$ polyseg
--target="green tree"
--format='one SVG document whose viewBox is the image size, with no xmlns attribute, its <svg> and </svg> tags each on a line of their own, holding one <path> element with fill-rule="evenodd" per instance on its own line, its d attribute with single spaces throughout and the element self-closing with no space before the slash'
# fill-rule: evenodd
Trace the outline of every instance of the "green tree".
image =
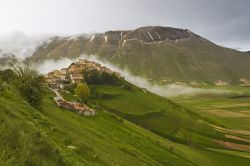
<svg viewBox="0 0 250 166">
<path fill-rule="evenodd" d="M 78 84 L 75 89 L 75 93 L 78 98 L 82 101 L 86 101 L 89 97 L 91 93 L 90 94 L 90 89 L 88 85 L 85 83 L 81 84 Z"/>
<path fill-rule="evenodd" d="M 90 70 L 92 71 L 87 71 L 83 73 L 84 79 L 87 84 L 101 84 L 108 85 L 110 84 L 115 85 L 119 85 L 120 83 L 120 79 L 116 76 L 115 75 L 115 74 L 103 72 L 100 72 L 96 70 Z"/>
</svg>

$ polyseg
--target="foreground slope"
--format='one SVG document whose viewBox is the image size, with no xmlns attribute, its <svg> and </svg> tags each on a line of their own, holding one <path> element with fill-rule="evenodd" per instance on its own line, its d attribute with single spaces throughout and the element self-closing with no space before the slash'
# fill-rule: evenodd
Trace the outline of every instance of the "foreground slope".
<svg viewBox="0 0 250 166">
<path fill-rule="evenodd" d="M 100 111 L 97 117 L 83 117 L 59 108 L 55 104 L 52 98 L 55 95 L 47 90 L 44 99 L 44 106 L 42 110 L 36 110 L 31 107 L 13 90 L 6 90 L 0 94 L 0 125 L 1 133 L 0 138 L 1 142 L 0 155 L 0 161 L 1 165 L 92 165 L 190 165 L 248 165 L 250 161 L 249 159 L 233 155 L 228 155 L 224 153 L 214 152 L 209 150 L 195 149 L 169 141 L 112 114 Z"/>
<path fill-rule="evenodd" d="M 213 137 L 223 138 L 222 134 L 218 133 L 211 127 L 207 124 L 206 120 L 201 118 L 192 112 L 164 98 L 157 95 L 151 93 L 146 90 L 130 85 L 130 88 L 117 86 L 100 86 L 94 86 L 94 92 L 97 97 L 90 100 L 96 105 L 108 111 L 116 114 L 153 132 L 163 137 L 170 139 L 170 140 L 184 144 L 190 144 L 191 141 L 194 146 L 200 146 L 205 144 L 208 146 L 215 146 L 212 141 L 202 135 L 207 135 Z"/>
<path fill-rule="evenodd" d="M 217 142 L 226 142 L 241 145 L 249 149 L 250 147 L 250 143 L 246 141 L 232 139 L 228 137 L 222 132 L 221 132 L 210 126 L 222 126 L 225 124 L 214 120 L 213 118 L 209 118 L 205 116 L 201 116 L 186 108 L 176 104 L 167 99 L 147 91 L 147 90 L 136 87 L 130 84 L 130 86 L 128 86 L 96 85 L 92 87 L 93 96 L 91 102 L 103 109 L 116 114 L 154 133 L 170 140 L 176 142 L 193 147 L 200 148 L 225 148 Z"/>
<path fill-rule="evenodd" d="M 220 80 L 228 82 L 232 84 L 238 83 L 241 78 L 250 79 L 250 74 L 249 70 L 250 58 L 249 54 L 244 52 L 240 52 L 232 49 L 224 48 L 215 44 L 188 30 L 166 27 L 162 27 L 158 26 L 154 27 L 142 27 L 134 30 L 124 31 L 111 31 L 90 35 L 81 35 L 77 37 L 66 37 L 62 38 L 58 37 L 53 38 L 48 42 L 38 48 L 31 58 L 31 62 L 40 62 L 47 59 L 59 59 L 63 57 L 72 58 L 78 57 L 82 54 L 91 55 L 95 55 L 116 65 L 123 69 L 125 68 L 130 70 L 133 74 L 145 77 L 158 83 L 179 82 L 191 83 L 189 82 L 208 83 L 210 84 Z"/>
</svg>

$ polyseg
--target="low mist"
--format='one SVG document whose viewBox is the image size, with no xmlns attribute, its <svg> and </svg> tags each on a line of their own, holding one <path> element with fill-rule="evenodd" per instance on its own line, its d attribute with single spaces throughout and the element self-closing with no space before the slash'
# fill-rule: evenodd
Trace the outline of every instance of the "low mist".
<svg viewBox="0 0 250 166">
<path fill-rule="evenodd" d="M 63 58 L 59 60 L 54 61 L 56 60 L 46 60 L 41 64 L 32 64 L 31 67 L 36 70 L 42 74 L 45 74 L 53 70 L 61 70 L 59 69 L 67 67 L 73 62 L 75 61 L 72 60 L 67 58 Z"/>
<path fill-rule="evenodd" d="M 121 73 L 122 75 L 127 81 L 140 87 L 164 97 L 173 97 L 182 95 L 185 96 L 189 95 L 208 94 L 212 94 L 225 93 L 225 91 L 212 89 L 207 89 L 197 88 L 181 85 L 173 84 L 175 83 L 164 85 L 160 85 L 154 84 L 145 79 L 141 77 L 132 75 L 128 70 L 122 70 L 116 66 L 106 61 L 101 60 L 97 57 L 93 55 L 87 56 L 89 55 L 82 55 L 78 58 L 81 59 L 85 59 L 99 63 L 103 66 L 105 66 L 109 68 L 114 71 Z M 57 60 L 48 60 L 43 63 L 33 67 L 37 69 L 40 73 L 44 74 L 49 72 L 55 69 L 60 69 L 66 67 L 68 67 L 71 63 L 75 61 L 75 60 L 64 58 L 65 59 Z"/>
<path fill-rule="evenodd" d="M 37 47 L 43 43 L 43 42 L 48 40 L 50 37 L 50 35 L 46 34 L 40 34 L 32 35 L 28 35 L 22 32 L 16 31 L 17 32 L 1 33 L 0 34 L 0 58 L 4 56 L 5 55 L 13 55 L 18 59 L 25 59 L 26 57 L 30 57 Z"/>
<path fill-rule="evenodd" d="M 123 70 L 112 64 L 107 61 L 100 60 L 99 58 L 93 55 L 87 56 L 89 55 L 82 55 L 78 58 L 94 61 L 115 71 L 121 73 L 124 78 L 129 82 L 138 86 L 146 89 L 152 92 L 165 97 L 172 97 L 182 95 L 210 94 L 213 93 L 223 93 L 223 91 L 208 89 L 195 88 L 187 86 L 180 85 L 174 84 L 160 85 L 154 84 L 145 79 L 141 77 L 132 75 L 127 69 Z M 4 59 L 10 59 L 14 57 L 17 58 L 19 63 L 26 58 L 31 56 L 37 47 L 45 42 L 49 42 L 50 35 L 46 35 L 42 34 L 38 35 L 27 35 L 21 32 L 12 32 L 8 33 L 0 34 L 0 58 Z M 65 58 L 56 61 L 54 60 L 47 60 L 41 64 L 33 64 L 31 67 L 36 70 L 43 74 L 47 73 L 53 70 L 68 67 L 75 60 Z"/>
</svg>

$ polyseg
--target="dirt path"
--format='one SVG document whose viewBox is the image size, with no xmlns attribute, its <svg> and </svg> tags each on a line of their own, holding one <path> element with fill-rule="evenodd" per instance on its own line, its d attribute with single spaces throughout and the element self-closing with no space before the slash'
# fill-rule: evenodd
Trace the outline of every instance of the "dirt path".
<svg viewBox="0 0 250 166">
<path fill-rule="evenodd" d="M 63 98 L 57 90 L 50 88 L 56 95 L 57 97 L 63 99 L 61 100 L 65 100 Z"/>
</svg>

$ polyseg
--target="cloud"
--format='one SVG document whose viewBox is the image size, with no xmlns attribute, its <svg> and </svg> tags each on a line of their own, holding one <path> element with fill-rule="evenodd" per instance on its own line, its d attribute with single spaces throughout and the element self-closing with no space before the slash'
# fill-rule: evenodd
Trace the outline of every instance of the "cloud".
<svg viewBox="0 0 250 166">
<path fill-rule="evenodd" d="M 30 57 L 37 47 L 38 46 L 42 44 L 43 42 L 48 40 L 50 36 L 50 35 L 45 34 L 35 35 L 27 35 L 24 33 L 17 31 L 16 32 L 6 33 L 1 33 L 0 36 L 0 57 L 3 57 L 4 54 L 14 54 L 17 58 L 22 59 L 27 58 L 25 57 Z"/>
<path fill-rule="evenodd" d="M 36 70 L 40 72 L 41 74 L 45 74 L 53 70 L 58 70 L 62 68 L 68 67 L 73 61 L 73 60 L 67 58 L 63 58 L 61 59 L 56 61 L 54 60 L 48 60 L 44 61 L 42 64 L 32 64 L 32 66 L 31 67 Z"/>
<path fill-rule="evenodd" d="M 160 85 L 154 84 L 150 82 L 144 78 L 137 76 L 131 74 L 127 69 L 123 70 L 122 70 L 116 66 L 106 61 L 101 60 L 97 57 L 93 55 L 89 56 L 83 55 L 79 57 L 81 58 L 97 62 L 109 68 L 114 71 L 121 73 L 124 78 L 129 82 L 142 88 L 144 88 L 152 92 L 162 96 L 165 97 L 171 97 L 183 95 L 189 95 L 206 94 L 210 94 L 225 93 L 225 91 L 212 89 L 193 88 L 193 87 L 181 85 L 173 84 L 175 83 L 164 85 Z"/>
<path fill-rule="evenodd" d="M 82 55 L 78 58 L 81 59 L 86 59 L 90 61 L 94 61 L 101 64 L 103 66 L 105 66 L 114 71 L 121 73 L 124 78 L 129 82 L 140 87 L 164 97 L 171 97 L 183 95 L 190 95 L 205 94 L 209 94 L 226 93 L 225 91 L 212 89 L 207 89 L 197 88 L 181 85 L 173 84 L 161 85 L 153 84 L 147 80 L 141 77 L 132 75 L 128 70 L 122 70 L 116 66 L 106 61 L 101 60 L 97 57 L 93 55 L 90 56 L 86 55 Z M 67 67 L 75 60 L 73 60 L 65 58 L 64 59 L 58 60 L 48 60 L 41 64 L 37 65 L 33 65 L 33 68 L 44 74 L 49 72 L 55 69 L 59 69 Z"/>
</svg>

